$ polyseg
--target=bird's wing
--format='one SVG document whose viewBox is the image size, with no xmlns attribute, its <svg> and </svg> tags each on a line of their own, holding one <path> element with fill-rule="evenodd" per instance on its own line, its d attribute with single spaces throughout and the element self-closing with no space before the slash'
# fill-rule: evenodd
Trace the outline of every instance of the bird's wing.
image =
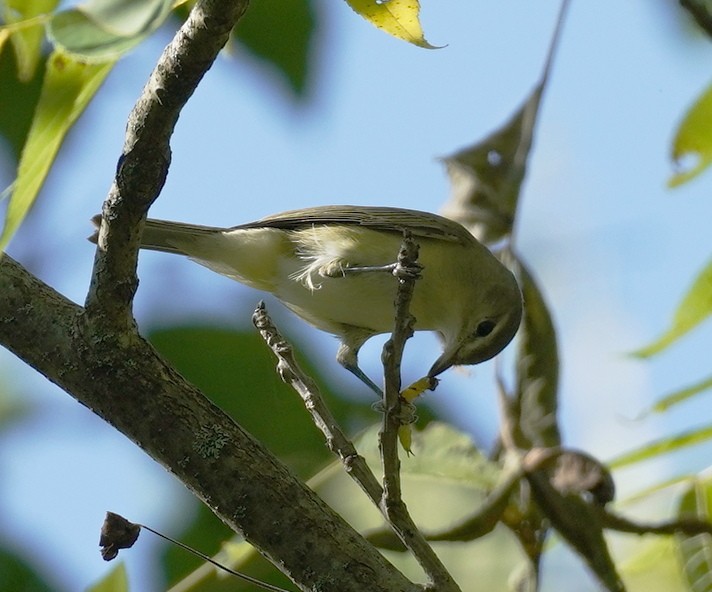
<svg viewBox="0 0 712 592">
<path fill-rule="evenodd" d="M 424 237 L 463 243 L 469 243 L 475 240 L 471 233 L 458 223 L 435 214 L 413 210 L 387 207 L 369 206 L 333 205 L 294 210 L 272 215 L 253 222 L 236 226 L 230 230 L 257 228 L 299 229 L 316 225 L 356 225 L 374 229 L 401 233 L 408 229 L 414 236 Z"/>
</svg>

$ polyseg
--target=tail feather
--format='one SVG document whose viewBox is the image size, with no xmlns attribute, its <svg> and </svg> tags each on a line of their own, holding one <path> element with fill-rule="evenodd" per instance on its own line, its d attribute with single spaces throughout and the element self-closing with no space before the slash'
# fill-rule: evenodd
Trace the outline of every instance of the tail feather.
<svg viewBox="0 0 712 592">
<path fill-rule="evenodd" d="M 148 219 L 145 224 L 141 242 L 141 247 L 146 249 L 186 255 L 190 254 L 180 247 L 184 244 L 190 244 L 197 239 L 210 235 L 214 235 L 223 231 L 221 228 L 202 226 L 152 219 Z"/>
<path fill-rule="evenodd" d="M 202 226 L 152 219 L 148 219 L 145 224 L 141 242 L 141 248 L 158 251 L 187 255 L 189 254 L 178 245 L 181 243 L 193 240 L 200 237 L 221 232 L 221 228 Z M 102 218 L 101 214 L 97 214 L 91 219 L 96 231 L 87 239 L 93 243 L 97 244 Z"/>
<path fill-rule="evenodd" d="M 286 233 L 278 229 L 270 228 L 224 228 L 200 226 L 166 221 L 149 219 L 145 223 L 141 244 L 141 248 L 187 256 L 192 260 L 220 274 L 260 290 L 275 292 L 282 276 L 284 265 L 296 265 L 294 250 L 295 246 L 286 238 Z M 97 216 L 92 220 L 98 227 L 101 223 L 101 216 Z M 97 242 L 98 231 L 89 239 Z"/>
</svg>

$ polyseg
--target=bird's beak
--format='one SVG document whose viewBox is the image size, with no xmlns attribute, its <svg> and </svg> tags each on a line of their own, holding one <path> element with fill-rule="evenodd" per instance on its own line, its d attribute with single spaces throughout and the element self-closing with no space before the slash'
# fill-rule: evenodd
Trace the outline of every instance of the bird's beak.
<svg viewBox="0 0 712 592">
<path fill-rule="evenodd" d="M 445 351 L 434 363 L 428 373 L 428 377 L 434 378 L 451 367 L 455 364 L 454 358 L 457 350 L 451 351 Z"/>
</svg>

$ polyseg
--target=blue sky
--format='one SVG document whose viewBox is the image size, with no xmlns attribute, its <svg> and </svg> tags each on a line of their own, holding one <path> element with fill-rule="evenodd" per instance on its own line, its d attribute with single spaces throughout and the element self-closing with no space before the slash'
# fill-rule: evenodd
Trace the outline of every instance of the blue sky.
<svg viewBox="0 0 712 592">
<path fill-rule="evenodd" d="M 554 312 L 562 353 L 561 418 L 566 442 L 604 459 L 655 437 L 700 424 L 710 414 L 704 398 L 662 418 L 639 418 L 657 396 L 706 376 L 711 330 L 706 326 L 652 362 L 638 362 L 625 355 L 661 333 L 686 288 L 708 259 L 711 173 L 671 193 L 664 185 L 672 169 L 667 155 L 674 130 L 685 109 L 710 82 L 711 45 L 687 24 L 672 1 L 573 2 L 545 97 L 525 185 L 517 239 L 519 250 L 537 275 Z M 333 203 L 382 204 L 437 211 L 448 196 L 448 182 L 438 158 L 475 141 L 503 123 L 522 102 L 539 77 L 558 9 L 557 2 L 423 2 L 422 21 L 429 42 L 445 47 L 431 52 L 396 41 L 366 24 L 343 3 L 320 0 L 323 17 L 317 53 L 316 87 L 310 102 L 300 108 L 283 99 L 278 85 L 247 55 L 222 56 L 184 110 L 173 140 L 173 162 L 165 190 L 150 213 L 153 217 L 230 226 L 289 208 Z M 160 527 L 180 520 L 181 506 L 167 508 L 161 501 L 182 488 L 126 440 L 8 354 L 0 350 L 0 373 L 4 387 L 41 405 L 43 412 L 3 436 L 0 448 L 0 536 L 29 551 L 40 543 L 53 548 L 52 559 L 41 559 L 68 589 L 80 589 L 107 570 L 96 551 L 99 524 L 108 508 Z M 41 197 L 42 203 L 10 248 L 10 253 L 67 296 L 82 303 L 89 281 L 94 250 L 84 240 L 107 192 L 121 147 L 126 116 L 171 32 L 162 30 L 119 64 L 67 143 Z M 144 327 L 185 318 L 211 318 L 246 327 L 258 294 L 181 259 L 148 252 L 141 257 L 136 313 Z M 437 395 L 444 410 L 486 442 L 494 436 L 498 420 L 489 365 L 446 374 Z M 681 471 L 702 469 L 711 446 L 616 475 L 623 493 Z M 436 357 L 434 338 L 420 334 L 405 355 L 404 381 L 414 377 Z M 335 340 L 289 318 L 272 306 L 290 331 L 308 334 L 335 376 L 343 371 L 334 362 Z M 363 366 L 370 375 L 378 374 L 379 342 L 363 348 Z M 5 186 L 13 174 L 0 159 L 0 180 Z M 74 533 L 72 544 L 61 538 L 68 528 Z"/>
</svg>

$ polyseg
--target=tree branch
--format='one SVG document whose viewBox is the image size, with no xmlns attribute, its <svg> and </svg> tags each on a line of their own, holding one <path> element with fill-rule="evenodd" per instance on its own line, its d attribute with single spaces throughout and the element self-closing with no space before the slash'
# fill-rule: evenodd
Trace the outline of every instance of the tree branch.
<svg viewBox="0 0 712 592">
<path fill-rule="evenodd" d="M 413 326 L 416 320 L 409 312 L 410 302 L 422 267 L 417 263 L 419 247 L 407 230 L 398 256 L 398 265 L 394 273 L 398 279 L 398 288 L 394 305 L 395 313 L 394 329 L 391 337 L 384 346 L 382 356 L 385 378 L 384 403 L 384 414 L 379 435 L 379 448 L 383 470 L 383 493 L 379 507 L 389 523 L 403 543 L 412 553 L 436 589 L 451 592 L 459 592 L 460 589 L 414 522 L 401 495 L 400 464 L 398 453 L 398 430 L 402 426 L 406 403 L 401 396 L 401 362 L 406 341 L 413 335 Z"/>
<path fill-rule="evenodd" d="M 137 334 L 126 334 L 123 340 L 104 339 L 93 331 L 83 310 L 31 275 L 7 255 L 0 262 L 0 342 L 124 434 L 175 475 L 225 523 L 248 540 L 304 590 L 415 592 L 421 588 L 410 582 L 277 459 L 175 371 Z"/>
<path fill-rule="evenodd" d="M 314 423 L 324 436 L 329 450 L 340 458 L 347 473 L 362 489 L 375 505 L 379 506 L 383 490 L 377 479 L 351 441 L 343 431 L 327 406 L 317 385 L 301 368 L 296 361 L 292 346 L 286 341 L 268 315 L 264 302 L 260 302 L 253 315 L 253 323 L 278 360 L 277 370 L 282 380 L 293 388 L 301 398 Z"/>
<path fill-rule="evenodd" d="M 164 184 L 170 161 L 170 137 L 181 110 L 227 40 L 234 25 L 247 7 L 247 0 L 200 0 L 162 55 L 129 118 L 125 142 L 115 179 L 104 206 L 94 272 L 85 308 L 77 306 L 38 280 L 7 256 L 0 260 L 0 342 L 128 437 L 180 479 L 225 522 L 271 560 L 303 590 L 375 591 L 412 591 L 419 590 L 272 455 L 169 366 L 138 333 L 130 307 L 137 287 L 136 262 L 144 216 Z"/>
<path fill-rule="evenodd" d="M 227 41 L 233 28 L 248 6 L 248 0 L 201 0 L 191 11 L 188 18 L 165 49 L 144 88 L 128 119 L 123 151 L 118 162 L 116 175 L 103 208 L 103 224 L 100 230 L 94 272 L 86 303 L 87 313 L 96 318 L 96 322 L 120 331 L 134 328 L 131 306 L 137 286 L 136 266 L 143 221 L 150 206 L 160 193 L 166 178 L 171 158 L 170 139 L 181 110 Z"/>
</svg>

